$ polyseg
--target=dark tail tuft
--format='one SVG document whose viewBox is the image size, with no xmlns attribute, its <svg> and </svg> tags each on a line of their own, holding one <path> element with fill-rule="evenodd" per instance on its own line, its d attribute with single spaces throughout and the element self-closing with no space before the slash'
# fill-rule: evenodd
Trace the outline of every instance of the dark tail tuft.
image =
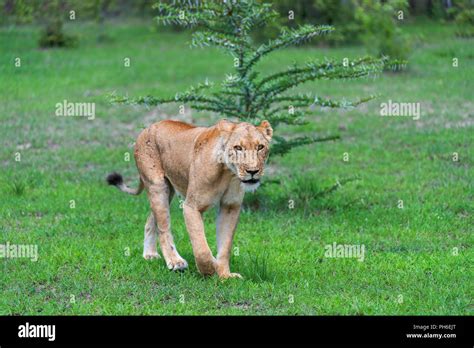
<svg viewBox="0 0 474 348">
<path fill-rule="evenodd" d="M 113 172 L 107 176 L 106 180 L 109 185 L 112 185 L 117 186 L 123 184 L 123 177 L 119 174 L 115 172 Z"/>
</svg>

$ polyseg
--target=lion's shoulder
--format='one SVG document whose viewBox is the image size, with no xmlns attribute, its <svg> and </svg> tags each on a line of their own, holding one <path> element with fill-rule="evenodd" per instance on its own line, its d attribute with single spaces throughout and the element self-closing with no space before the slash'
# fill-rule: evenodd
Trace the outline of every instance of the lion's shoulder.
<svg viewBox="0 0 474 348">
<path fill-rule="evenodd" d="M 165 128 L 170 131 L 181 131 L 196 128 L 196 126 L 191 124 L 176 120 L 163 120 L 156 123 L 155 122 L 155 127 L 158 128 Z"/>
</svg>

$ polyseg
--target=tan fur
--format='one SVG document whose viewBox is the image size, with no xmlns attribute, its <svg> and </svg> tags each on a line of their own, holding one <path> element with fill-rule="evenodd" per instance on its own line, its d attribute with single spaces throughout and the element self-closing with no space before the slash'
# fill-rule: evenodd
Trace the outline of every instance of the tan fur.
<svg viewBox="0 0 474 348">
<path fill-rule="evenodd" d="M 156 123 L 144 130 L 138 137 L 135 149 L 135 158 L 141 181 L 147 191 L 152 211 L 145 227 L 145 238 L 144 255 L 146 259 L 158 257 L 156 242 L 158 238 L 164 258 L 169 269 L 178 270 L 186 268 L 188 263 L 179 255 L 174 244 L 170 223 L 169 204 L 175 192 L 185 197 L 183 212 L 198 270 L 204 275 L 211 275 L 215 273 L 221 278 L 240 277 L 238 273 L 230 273 L 229 262 L 233 237 L 237 224 L 245 189 L 255 189 L 258 185 L 258 180 L 262 176 L 272 134 L 272 129 L 268 121 L 263 121 L 259 127 L 246 123 L 234 123 L 223 119 L 211 127 L 197 127 L 181 122 L 168 120 Z M 217 256 L 214 258 L 206 240 L 202 214 L 214 204 L 220 206 L 217 221 Z M 236 159 L 240 155 L 248 152 L 254 155 Z M 223 161 L 223 154 L 231 156 L 234 160 L 228 161 L 229 156 Z"/>
</svg>

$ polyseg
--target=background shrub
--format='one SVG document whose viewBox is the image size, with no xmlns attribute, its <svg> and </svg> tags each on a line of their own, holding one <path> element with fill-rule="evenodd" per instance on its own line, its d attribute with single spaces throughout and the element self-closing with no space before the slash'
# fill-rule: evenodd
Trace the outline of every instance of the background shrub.
<svg viewBox="0 0 474 348">
<path fill-rule="evenodd" d="M 336 30 L 331 35 L 323 37 L 320 41 L 325 45 L 332 46 L 346 44 L 365 44 L 369 49 L 370 53 L 378 55 L 385 55 L 399 59 L 406 59 L 410 53 L 411 45 L 399 26 L 403 22 L 397 19 L 398 11 L 403 11 L 403 20 L 407 18 L 409 5 L 407 0 L 389 0 L 384 2 L 377 0 L 306 0 L 295 2 L 287 0 L 276 1 L 276 7 L 279 13 L 286 16 L 282 18 L 286 25 L 295 27 L 301 23 L 334 25 Z M 266 29 L 263 35 L 270 36 L 274 35 L 276 29 L 271 27 Z M 293 11 L 295 20 L 289 19 L 288 14 Z"/>
<path fill-rule="evenodd" d="M 455 22 L 457 26 L 456 35 L 462 37 L 474 37 L 474 8 L 465 7 L 459 11 L 455 18 Z"/>
</svg>

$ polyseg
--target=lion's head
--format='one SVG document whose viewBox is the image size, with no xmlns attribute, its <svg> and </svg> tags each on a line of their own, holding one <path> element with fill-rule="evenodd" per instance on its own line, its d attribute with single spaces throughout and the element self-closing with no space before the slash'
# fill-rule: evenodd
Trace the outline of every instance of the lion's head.
<svg viewBox="0 0 474 348">
<path fill-rule="evenodd" d="M 221 120 L 217 125 L 222 141 L 222 158 L 224 163 L 238 178 L 246 190 L 254 190 L 259 186 L 261 177 L 264 173 L 264 166 L 269 153 L 269 144 L 272 137 L 273 131 L 268 121 L 262 121 L 258 127 L 245 122 L 239 123 L 235 123 L 225 120 Z"/>
</svg>

